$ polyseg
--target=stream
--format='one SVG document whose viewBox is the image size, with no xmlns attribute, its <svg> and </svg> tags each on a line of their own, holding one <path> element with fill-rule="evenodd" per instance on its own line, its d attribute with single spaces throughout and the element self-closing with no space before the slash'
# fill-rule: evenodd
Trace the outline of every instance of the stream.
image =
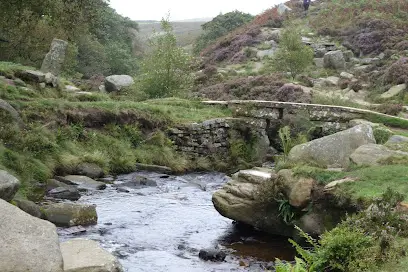
<svg viewBox="0 0 408 272">
<path fill-rule="evenodd" d="M 142 175 L 157 182 L 158 186 L 130 189 L 128 193 L 124 192 L 118 192 L 114 185 L 109 185 L 105 190 L 82 196 L 78 202 L 97 205 L 98 222 L 96 226 L 86 227 L 86 232 L 76 233 L 68 229 L 58 229 L 62 241 L 73 238 L 84 238 L 99 241 L 102 246 L 119 258 L 126 272 L 178 272 L 182 271 L 191 272 L 240 271 L 262 271 L 267 267 L 277 258 L 285 260 L 292 260 L 294 255 L 293 249 L 286 238 L 269 236 L 252 230 L 234 225 L 232 221 L 221 216 L 215 209 L 211 201 L 212 193 L 223 185 L 228 180 L 224 174 L 216 173 L 198 173 L 179 176 L 165 176 L 161 174 L 142 172 L 118 176 L 114 183 L 119 184 L 131 180 L 134 175 Z M 198 259 L 198 252 L 202 249 L 219 247 L 228 253 L 225 262 L 206 262 Z"/>
</svg>

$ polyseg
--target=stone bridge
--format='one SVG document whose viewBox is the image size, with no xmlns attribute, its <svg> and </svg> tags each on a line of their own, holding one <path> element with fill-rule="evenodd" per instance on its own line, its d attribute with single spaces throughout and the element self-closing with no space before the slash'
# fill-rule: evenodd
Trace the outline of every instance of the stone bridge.
<svg viewBox="0 0 408 272">
<path fill-rule="evenodd" d="M 209 120 L 202 123 L 186 124 L 170 130 L 170 137 L 175 143 L 178 148 L 178 150 L 195 156 L 206 156 L 216 154 L 227 154 L 231 146 L 232 141 L 240 140 L 245 142 L 249 142 L 254 137 L 258 138 L 259 144 L 250 148 L 267 151 L 266 146 L 279 147 L 279 142 L 278 131 L 281 126 L 291 124 L 293 128 L 310 126 L 314 128 L 318 136 L 325 136 L 349 128 L 357 123 L 351 120 L 363 119 L 377 123 L 389 122 L 390 125 L 405 122 L 408 129 L 408 120 L 401 118 L 384 114 L 369 110 L 340 106 L 270 101 L 248 100 L 232 100 L 230 101 L 203 101 L 204 104 L 221 106 L 231 108 L 233 118 L 226 118 Z M 265 152 L 261 152 L 263 156 Z"/>
</svg>

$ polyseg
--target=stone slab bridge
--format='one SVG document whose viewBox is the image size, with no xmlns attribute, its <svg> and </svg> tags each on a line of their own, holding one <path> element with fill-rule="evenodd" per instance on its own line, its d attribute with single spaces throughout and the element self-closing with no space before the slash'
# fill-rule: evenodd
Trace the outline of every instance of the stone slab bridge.
<svg viewBox="0 0 408 272">
<path fill-rule="evenodd" d="M 170 130 L 169 134 L 179 151 L 195 156 L 206 156 L 216 154 L 227 154 L 232 142 L 240 139 L 248 143 L 254 135 L 260 140 L 258 146 L 252 147 L 261 150 L 267 150 L 266 146 L 273 145 L 279 142 L 278 133 L 279 128 L 284 125 L 291 124 L 296 127 L 311 124 L 318 130 L 321 136 L 328 135 L 348 128 L 359 123 L 358 119 L 362 119 L 377 123 L 384 123 L 390 126 L 396 126 L 408 128 L 408 120 L 403 118 L 384 114 L 369 110 L 348 107 L 329 105 L 298 103 L 273 101 L 249 100 L 233 100 L 229 101 L 203 101 L 204 104 L 218 106 L 222 106 L 231 109 L 233 117 L 208 120 L 201 123 L 197 123 L 181 125 Z"/>
</svg>

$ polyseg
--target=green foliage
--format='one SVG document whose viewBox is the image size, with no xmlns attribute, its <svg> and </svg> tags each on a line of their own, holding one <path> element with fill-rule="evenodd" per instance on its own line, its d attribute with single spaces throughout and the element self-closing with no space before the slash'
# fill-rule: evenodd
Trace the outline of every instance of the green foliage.
<svg viewBox="0 0 408 272">
<path fill-rule="evenodd" d="M 157 34 L 150 42 L 151 51 L 143 60 L 141 66 L 142 75 L 140 81 L 142 91 L 146 92 L 150 98 L 169 97 L 178 94 L 192 86 L 192 76 L 190 70 L 190 66 L 191 60 L 190 56 L 177 46 L 177 42 L 171 24 L 169 23 L 169 19 L 161 19 L 162 33 Z"/>
<path fill-rule="evenodd" d="M 251 15 L 236 10 L 225 14 L 221 14 L 217 16 L 211 21 L 204 24 L 202 26 L 204 33 L 199 36 L 195 42 L 193 52 L 198 55 L 202 50 L 211 44 L 215 42 L 218 38 L 223 36 L 235 29 L 250 22 L 254 17 Z"/>
<path fill-rule="evenodd" d="M 274 71 L 285 71 L 290 72 L 293 79 L 299 74 L 306 70 L 306 68 L 312 64 L 314 55 L 313 50 L 309 47 L 302 43 L 300 32 L 299 30 L 292 28 L 288 28 L 283 31 L 279 44 L 280 46 L 276 52 L 273 56 L 270 61 L 270 65 Z"/>
<path fill-rule="evenodd" d="M 48 1 L 30 1 L 17 0 L 0 2 L 0 24 L 8 26 L 2 30 L 1 36 L 10 42 L 0 44 L 0 60 L 7 60 L 40 67 L 43 59 L 49 48 L 53 38 L 68 40 L 70 44 L 64 66 L 64 74 L 72 76 L 79 72 L 89 77 L 95 74 L 105 74 L 118 71 L 118 63 L 124 62 L 122 70 L 128 73 L 134 72 L 134 59 L 132 55 L 132 42 L 135 37 L 135 32 L 138 27 L 137 23 L 121 16 L 109 7 L 108 1 L 98 0 L 81 1 L 77 0 L 69 1 L 62 0 Z"/>
<path fill-rule="evenodd" d="M 278 207 L 279 215 L 284 221 L 284 222 L 288 224 L 292 223 L 292 221 L 295 215 L 295 212 L 293 211 L 293 207 L 290 205 L 289 200 L 285 199 L 279 199 L 281 200 L 277 200 L 277 201 L 279 205 Z"/>
<path fill-rule="evenodd" d="M 292 240 L 290 240 L 303 260 L 301 267 L 311 272 L 330 271 L 342 271 L 346 272 L 363 271 L 373 271 L 378 267 L 387 263 L 391 263 L 405 255 L 404 246 L 401 246 L 401 237 L 407 238 L 408 233 L 408 229 L 405 216 L 394 208 L 403 200 L 404 196 L 397 192 L 388 188 L 368 209 L 358 214 L 349 217 L 332 230 L 324 233 L 318 243 L 308 235 L 299 229 L 300 233 L 312 247 L 312 249 L 305 249 Z"/>
<path fill-rule="evenodd" d="M 301 259 L 296 257 L 295 260 L 295 264 L 292 264 L 287 262 L 285 263 L 280 260 L 276 260 L 275 267 L 275 271 L 278 272 L 308 272 L 306 265 L 306 263 Z"/>
<path fill-rule="evenodd" d="M 107 55 L 103 45 L 97 40 L 89 36 L 84 36 L 80 38 L 78 45 L 78 71 L 82 74 L 87 78 L 91 77 L 93 75 L 105 75 L 109 73 L 109 68 Z"/>
<path fill-rule="evenodd" d="M 125 44 L 117 42 L 111 42 L 105 47 L 107 62 L 110 68 L 110 74 L 135 74 L 137 70 L 137 62 L 136 58 L 132 56 L 132 53 L 128 46 Z"/>
<path fill-rule="evenodd" d="M 290 129 L 289 125 L 284 127 L 280 128 L 278 134 L 279 132 L 279 137 L 281 142 L 284 154 L 284 155 L 285 160 L 289 154 L 290 150 L 292 146 L 292 143 Z"/>
<path fill-rule="evenodd" d="M 286 161 L 290 151 L 294 146 L 305 143 L 309 139 L 307 139 L 306 135 L 305 135 L 301 133 L 297 134 L 296 138 L 292 138 L 291 132 L 291 128 L 289 126 L 285 126 L 281 128 L 280 128 L 278 132 L 282 147 L 284 155 L 283 156 L 283 160 Z"/>
<path fill-rule="evenodd" d="M 384 126 L 380 125 L 381 126 L 375 127 L 373 129 L 373 134 L 377 144 L 385 144 L 388 140 L 393 134 L 389 129 Z"/>
</svg>

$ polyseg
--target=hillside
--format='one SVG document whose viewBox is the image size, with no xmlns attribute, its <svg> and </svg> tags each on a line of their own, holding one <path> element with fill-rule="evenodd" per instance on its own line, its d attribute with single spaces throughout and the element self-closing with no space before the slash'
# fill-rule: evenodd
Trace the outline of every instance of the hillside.
<svg viewBox="0 0 408 272">
<path fill-rule="evenodd" d="M 202 31 L 201 26 L 206 21 L 198 21 L 192 20 L 194 21 L 171 22 L 176 36 L 178 40 L 178 45 L 184 47 L 193 44 L 196 38 L 200 35 Z M 141 39 L 145 41 L 150 37 L 151 37 L 154 32 L 159 33 L 161 32 L 160 26 L 160 22 L 139 22 L 139 34 Z"/>
<path fill-rule="evenodd" d="M 406 271 L 408 235 L 408 2 L 399 0 L 315 0 L 306 12 L 300 0 L 291 0 L 255 16 L 237 10 L 216 16 L 208 23 L 206 18 L 181 21 L 133 21 L 118 14 L 103 0 L 81 1 L 46 0 L 42 1 L 20 1 L 18 6 L 5 1 L 0 3 L 0 23 L 11 24 L 0 38 L 0 241 L 0 272 L 28 271 L 37 272 L 90 271 L 90 266 L 118 271 L 232 271 L 389 272 Z"/>
<path fill-rule="evenodd" d="M 278 7 L 272 8 L 257 16 L 253 21 L 221 38 L 202 51 L 202 69 L 198 74 L 198 86 L 195 91 L 198 96 L 213 99 L 272 99 L 285 83 L 295 83 L 313 94 L 308 102 L 348 105 L 376 109 L 387 113 L 398 114 L 403 111 L 402 105 L 408 102 L 403 90 L 407 87 L 404 84 L 408 79 L 406 58 L 408 50 L 406 39 L 408 12 L 408 5 L 396 0 L 378 2 L 366 1 L 313 1 L 307 16 L 298 1 L 290 1 L 285 4 L 292 10 L 279 15 Z M 299 31 L 303 43 L 314 50 L 314 63 L 294 79 L 287 76 L 286 71 L 273 69 L 274 55 L 279 48 L 280 37 L 287 27 Z M 340 68 L 324 62 L 333 52 L 341 57 Z M 389 106 L 379 106 L 384 103 Z"/>
</svg>

